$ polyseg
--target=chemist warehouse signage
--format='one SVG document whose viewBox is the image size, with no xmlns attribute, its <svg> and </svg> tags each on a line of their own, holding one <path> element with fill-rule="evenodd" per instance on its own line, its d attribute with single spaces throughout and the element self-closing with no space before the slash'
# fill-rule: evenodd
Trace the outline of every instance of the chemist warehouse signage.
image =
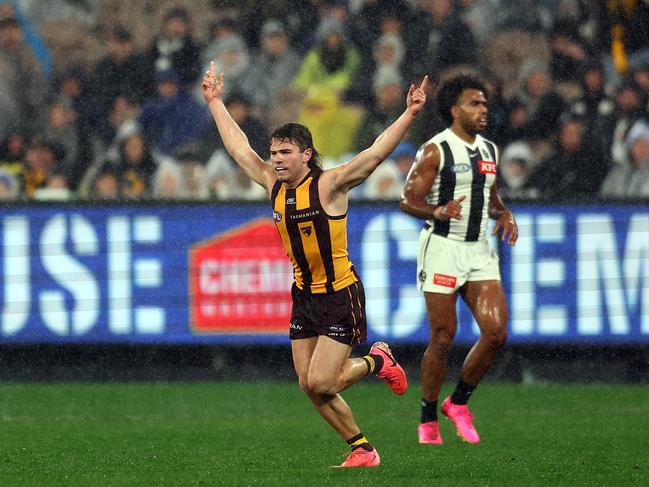
<svg viewBox="0 0 649 487">
<path fill-rule="evenodd" d="M 292 270 L 273 225 L 268 204 L 232 205 L 135 206 L 131 207 L 51 206 L 5 207 L 0 214 L 0 343 L 287 343 Z M 649 212 L 645 206 L 603 206 L 555 207 L 527 206 L 515 208 L 521 236 L 515 248 L 501 247 L 501 269 L 510 307 L 510 341 L 556 343 L 649 343 Z M 350 255 L 366 286 L 369 341 L 380 338 L 403 343 L 425 342 L 429 335 L 423 299 L 415 286 L 417 243 L 421 222 L 399 213 L 394 204 L 355 204 L 349 211 Z M 471 342 L 477 337 L 477 327 L 463 304 L 458 304 L 458 341 Z"/>
</svg>

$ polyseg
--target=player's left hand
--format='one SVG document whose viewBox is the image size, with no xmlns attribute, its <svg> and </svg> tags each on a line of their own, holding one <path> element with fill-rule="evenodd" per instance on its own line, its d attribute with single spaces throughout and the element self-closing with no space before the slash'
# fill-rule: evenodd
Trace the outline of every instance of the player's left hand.
<svg viewBox="0 0 649 487">
<path fill-rule="evenodd" d="M 418 88 L 413 84 L 410 85 L 406 101 L 407 105 L 407 109 L 409 109 L 413 115 L 416 115 L 423 107 L 426 101 L 426 92 L 428 85 L 428 77 L 429 76 L 425 75 Z"/>
<path fill-rule="evenodd" d="M 502 213 L 496 222 L 491 235 L 496 235 L 502 230 L 501 240 L 513 246 L 516 242 L 518 238 L 518 226 L 511 211 L 507 210 Z"/>
</svg>

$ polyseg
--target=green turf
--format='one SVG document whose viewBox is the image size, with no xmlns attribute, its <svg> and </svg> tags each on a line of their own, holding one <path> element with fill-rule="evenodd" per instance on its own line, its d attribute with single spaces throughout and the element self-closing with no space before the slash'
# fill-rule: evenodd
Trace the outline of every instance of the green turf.
<svg viewBox="0 0 649 487">
<path fill-rule="evenodd" d="M 419 386 L 412 385 L 407 395 L 401 399 L 373 379 L 357 385 L 344 394 L 366 436 L 377 446 L 383 463 L 376 469 L 333 470 L 328 466 L 340 462 L 347 448 L 314 412 L 295 384 L 270 383 L 250 384 L 192 383 L 188 384 L 0 384 L 0 486 L 181 485 L 445 485 L 516 486 L 539 485 L 649 485 L 649 389 L 645 386 L 570 385 L 510 385 L 485 383 L 471 400 L 483 441 L 480 445 L 461 444 L 448 420 L 441 423 L 445 444 L 439 447 L 416 444 L 416 428 L 419 411 Z"/>
</svg>

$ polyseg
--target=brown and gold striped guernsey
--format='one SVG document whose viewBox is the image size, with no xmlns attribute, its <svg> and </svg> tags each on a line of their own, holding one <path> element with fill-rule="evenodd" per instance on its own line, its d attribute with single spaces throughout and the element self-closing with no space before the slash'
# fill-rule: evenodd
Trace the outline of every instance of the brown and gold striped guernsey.
<svg viewBox="0 0 649 487">
<path fill-rule="evenodd" d="M 298 288 L 314 294 L 335 292 L 348 286 L 358 280 L 348 255 L 347 242 L 347 214 L 333 217 L 326 214 L 320 203 L 318 191 L 318 181 L 321 171 L 311 171 L 296 189 L 286 188 L 279 180 L 272 189 L 271 199 L 274 220 L 287 253 L 293 264 L 295 282 Z"/>
</svg>

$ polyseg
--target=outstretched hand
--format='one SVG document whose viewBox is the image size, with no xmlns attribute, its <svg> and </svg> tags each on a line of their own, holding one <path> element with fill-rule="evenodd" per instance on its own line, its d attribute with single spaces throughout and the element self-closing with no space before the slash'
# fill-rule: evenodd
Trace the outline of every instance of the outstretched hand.
<svg viewBox="0 0 649 487">
<path fill-rule="evenodd" d="M 216 68 L 214 61 L 211 61 L 210 70 L 206 71 L 202 83 L 202 93 L 205 100 L 208 104 L 213 98 L 221 98 L 224 87 L 224 74 L 217 75 Z"/>
<path fill-rule="evenodd" d="M 518 227 L 513 215 L 510 211 L 504 211 L 497 220 L 492 232 L 492 235 L 496 235 L 502 230 L 501 240 L 512 246 L 515 245 L 518 238 Z"/>
<path fill-rule="evenodd" d="M 463 218 L 461 214 L 462 208 L 462 203 L 466 197 L 465 195 L 461 195 L 456 199 L 450 201 L 444 205 L 441 205 L 436 208 L 433 214 L 435 219 L 441 221 L 447 221 L 451 219 L 462 220 Z"/>
<path fill-rule="evenodd" d="M 429 76 L 425 75 L 418 88 L 413 84 L 410 85 L 409 90 L 407 96 L 407 107 L 415 116 L 422 109 L 426 101 L 426 92 L 428 85 L 428 77 Z"/>
</svg>

